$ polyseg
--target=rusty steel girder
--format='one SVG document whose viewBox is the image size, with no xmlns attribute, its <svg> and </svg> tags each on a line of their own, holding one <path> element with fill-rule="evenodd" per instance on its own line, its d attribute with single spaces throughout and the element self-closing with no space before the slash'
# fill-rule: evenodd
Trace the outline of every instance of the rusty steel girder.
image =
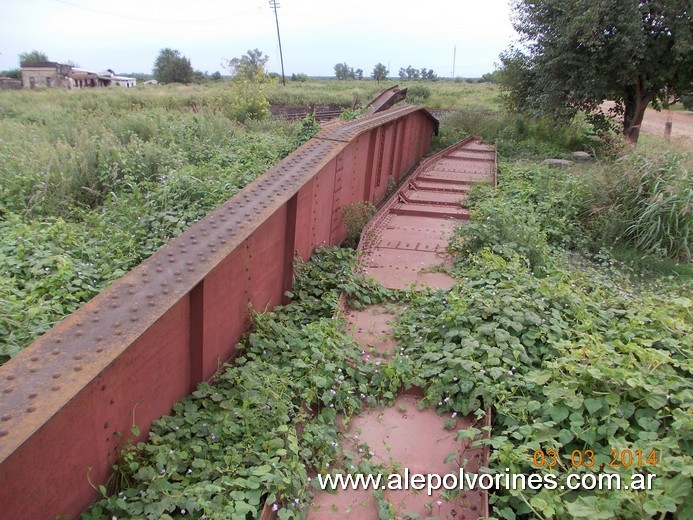
<svg viewBox="0 0 693 520">
<path fill-rule="evenodd" d="M 153 420 L 170 412 L 171 406 L 216 372 L 221 363 L 235 356 L 235 345 L 249 325 L 249 308 L 263 310 L 279 304 L 292 281 L 295 252 L 307 259 L 318 245 L 341 243 L 346 233 L 341 221 L 341 207 L 357 200 L 383 201 L 389 175 L 397 181 L 425 155 L 438 121 L 422 108 L 408 106 L 350 123 L 334 123 L 323 131 L 50 330 L 0 368 L 0 500 L 5 518 L 52 518 L 59 514 L 76 517 L 98 495 L 90 483 L 104 483 L 133 423 L 139 425 L 143 439 Z"/>
</svg>

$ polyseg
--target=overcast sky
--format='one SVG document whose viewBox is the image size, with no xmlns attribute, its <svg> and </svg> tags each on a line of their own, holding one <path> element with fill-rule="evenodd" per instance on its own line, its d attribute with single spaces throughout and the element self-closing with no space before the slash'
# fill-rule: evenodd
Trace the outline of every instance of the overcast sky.
<svg viewBox="0 0 693 520">
<path fill-rule="evenodd" d="M 18 67 L 18 53 L 36 49 L 46 53 L 51 61 L 71 61 L 91 70 L 112 69 L 119 73 L 150 72 L 160 49 L 168 47 L 178 50 L 191 61 L 193 68 L 203 71 L 228 73 L 220 65 L 224 58 L 240 57 L 250 49 L 258 48 L 269 56 L 268 71 L 281 71 L 274 14 L 266 0 L 0 0 L 0 70 Z M 451 77 L 454 63 L 456 76 L 476 77 L 493 70 L 499 54 L 515 36 L 510 23 L 508 0 L 403 0 L 386 2 L 379 0 L 279 0 L 278 16 L 286 73 L 334 76 L 334 64 L 343 62 L 369 75 L 377 62 L 389 65 L 390 75 L 396 76 L 400 67 L 432 68 L 440 76 Z"/>
</svg>

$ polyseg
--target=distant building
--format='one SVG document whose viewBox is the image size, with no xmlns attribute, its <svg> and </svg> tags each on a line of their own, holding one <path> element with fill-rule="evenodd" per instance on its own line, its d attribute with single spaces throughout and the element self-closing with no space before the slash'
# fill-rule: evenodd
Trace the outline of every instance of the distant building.
<svg viewBox="0 0 693 520">
<path fill-rule="evenodd" d="M 27 62 L 21 65 L 23 87 L 33 89 L 39 87 L 43 87 L 50 88 L 57 87 L 70 88 L 70 83 L 69 77 L 72 67 L 69 65 L 61 64 L 56 62 Z"/>
<path fill-rule="evenodd" d="M 54 62 L 29 62 L 22 65 L 22 87 L 31 89 L 40 87 L 51 88 L 90 88 L 114 86 L 129 87 L 136 87 L 136 78 L 116 75 L 112 70 L 97 72 Z"/>
<path fill-rule="evenodd" d="M 105 82 L 107 82 L 107 86 L 119 86 L 128 88 L 136 86 L 136 78 L 129 77 L 116 75 L 113 70 L 109 70 L 102 72 L 98 73 L 99 78 Z"/>
<path fill-rule="evenodd" d="M 9 90 L 13 89 L 15 90 L 22 89 L 22 81 L 15 78 L 0 76 L 0 90 Z"/>
</svg>

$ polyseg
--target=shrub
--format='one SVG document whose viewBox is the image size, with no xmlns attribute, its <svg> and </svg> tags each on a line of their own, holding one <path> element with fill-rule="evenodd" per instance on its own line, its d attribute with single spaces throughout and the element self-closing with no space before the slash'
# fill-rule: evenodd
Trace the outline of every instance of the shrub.
<svg viewBox="0 0 693 520">
<path fill-rule="evenodd" d="M 592 212 L 587 216 L 588 222 L 602 240 L 609 242 L 617 241 L 633 246 L 645 253 L 657 254 L 684 261 L 691 261 L 690 238 L 692 225 L 693 189 L 689 170 L 685 165 L 684 157 L 673 154 L 664 154 L 656 156 L 640 154 L 630 154 L 616 161 L 596 182 L 591 198 Z"/>
<path fill-rule="evenodd" d="M 348 247 L 357 248 L 361 232 L 365 226 L 375 214 L 377 210 L 372 203 L 365 201 L 358 201 L 351 204 L 346 205 L 341 208 L 344 224 L 347 230 L 347 233 L 344 245 Z"/>
<path fill-rule="evenodd" d="M 431 89 L 425 85 L 417 84 L 413 84 L 407 88 L 407 98 L 410 102 L 414 104 L 418 104 L 423 102 L 430 98 L 431 94 Z"/>
</svg>

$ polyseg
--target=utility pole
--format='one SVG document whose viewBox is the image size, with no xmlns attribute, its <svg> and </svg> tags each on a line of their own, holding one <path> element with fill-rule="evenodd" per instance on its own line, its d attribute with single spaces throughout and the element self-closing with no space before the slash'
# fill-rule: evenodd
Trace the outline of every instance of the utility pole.
<svg viewBox="0 0 693 520">
<path fill-rule="evenodd" d="M 279 48 L 280 54 L 280 58 L 282 74 L 282 82 L 284 86 L 286 85 L 285 80 L 283 58 L 279 28 L 277 10 L 280 6 L 278 5 L 276 0 L 269 0 L 269 4 L 270 8 L 274 10 L 277 31 Z"/>
<path fill-rule="evenodd" d="M 455 78 L 455 71 L 456 53 L 456 44 L 454 47 L 453 59 L 452 76 L 453 81 Z"/>
</svg>

